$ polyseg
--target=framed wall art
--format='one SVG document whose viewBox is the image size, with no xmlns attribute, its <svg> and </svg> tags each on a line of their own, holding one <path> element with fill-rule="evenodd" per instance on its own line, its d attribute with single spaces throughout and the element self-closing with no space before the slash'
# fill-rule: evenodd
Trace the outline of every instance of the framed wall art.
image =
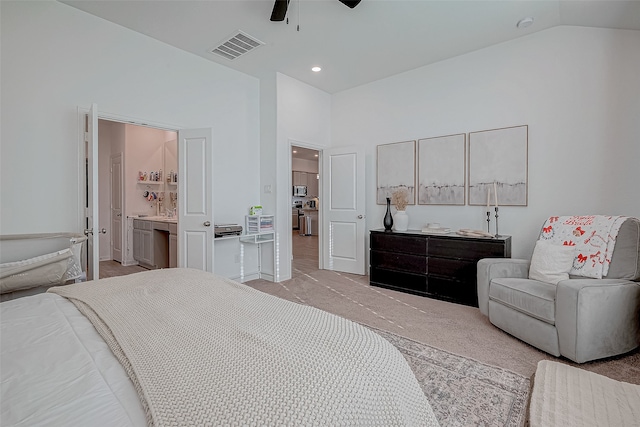
<svg viewBox="0 0 640 427">
<path fill-rule="evenodd" d="M 469 163 L 468 174 L 469 180 L 468 195 L 469 205 L 486 205 L 489 199 L 491 205 L 498 204 L 502 206 L 527 206 L 528 196 L 528 125 L 474 132 L 469 133 Z M 497 189 L 497 199 L 493 190 Z"/>
<path fill-rule="evenodd" d="M 465 133 L 446 136 L 422 139 L 418 141 L 418 205 L 465 205 L 466 137 Z"/>
<path fill-rule="evenodd" d="M 376 200 L 377 204 L 386 204 L 386 198 L 391 196 L 394 191 L 401 188 L 407 188 L 409 204 L 411 205 L 415 204 L 415 140 L 395 143 L 377 145 L 377 189 Z"/>
</svg>

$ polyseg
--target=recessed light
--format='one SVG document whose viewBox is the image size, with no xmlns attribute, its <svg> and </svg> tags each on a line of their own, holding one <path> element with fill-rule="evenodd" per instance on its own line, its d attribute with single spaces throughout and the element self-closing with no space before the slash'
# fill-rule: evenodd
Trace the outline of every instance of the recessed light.
<svg viewBox="0 0 640 427">
<path fill-rule="evenodd" d="M 534 18 L 530 17 L 528 17 L 521 19 L 517 24 L 517 28 L 526 28 L 532 25 L 534 21 Z"/>
<path fill-rule="evenodd" d="M 314 154 L 315 157 L 318 157 L 318 154 Z"/>
<path fill-rule="evenodd" d="M 296 153 L 297 153 L 297 150 L 294 150 L 291 152 Z"/>
<path fill-rule="evenodd" d="M 319 72 L 321 71 L 321 67 L 317 66 L 315 66 L 310 69 L 314 72 Z"/>
</svg>

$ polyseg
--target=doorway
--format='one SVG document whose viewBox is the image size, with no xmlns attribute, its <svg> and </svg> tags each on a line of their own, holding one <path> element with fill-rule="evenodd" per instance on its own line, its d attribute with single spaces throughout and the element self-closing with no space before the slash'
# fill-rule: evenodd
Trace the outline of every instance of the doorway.
<svg viewBox="0 0 640 427">
<path fill-rule="evenodd" d="M 100 259 L 99 278 L 125 275 L 147 270 L 153 265 L 141 266 L 140 257 L 135 251 L 134 224 L 133 219 L 139 217 L 153 218 L 174 216 L 177 199 L 177 185 L 173 178 L 177 171 L 177 132 L 134 124 L 104 119 L 98 119 L 98 199 L 101 229 L 99 249 Z M 159 247 L 168 248 L 169 232 L 156 234 L 153 230 L 154 237 L 160 240 L 166 236 L 167 244 Z M 167 266 L 168 262 L 163 262 L 162 267 Z"/>
<path fill-rule="evenodd" d="M 320 265 L 320 238 L 319 219 L 321 178 L 320 173 L 320 151 L 314 149 L 295 145 L 291 145 L 291 175 L 292 189 L 291 196 L 292 218 L 292 277 L 318 270 Z"/>
</svg>

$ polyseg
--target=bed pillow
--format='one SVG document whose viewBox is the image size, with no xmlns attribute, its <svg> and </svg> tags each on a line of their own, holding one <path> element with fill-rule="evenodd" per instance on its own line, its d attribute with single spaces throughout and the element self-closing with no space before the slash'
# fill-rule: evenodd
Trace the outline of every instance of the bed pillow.
<svg viewBox="0 0 640 427">
<path fill-rule="evenodd" d="M 0 294 L 46 285 L 49 286 L 60 284 L 64 281 L 64 277 L 69 265 L 69 259 L 72 255 L 72 251 L 68 248 L 63 250 L 19 261 L 0 264 Z"/>
<path fill-rule="evenodd" d="M 569 279 L 569 271 L 571 270 L 574 258 L 574 249 L 572 246 L 558 245 L 542 240 L 538 240 L 534 249 L 529 270 L 529 278 L 535 280 L 556 285 L 560 281 Z"/>
</svg>

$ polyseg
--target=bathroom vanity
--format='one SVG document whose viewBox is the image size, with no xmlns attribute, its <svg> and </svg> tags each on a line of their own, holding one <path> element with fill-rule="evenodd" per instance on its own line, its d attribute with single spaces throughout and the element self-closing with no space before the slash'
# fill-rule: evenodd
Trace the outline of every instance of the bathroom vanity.
<svg viewBox="0 0 640 427">
<path fill-rule="evenodd" d="M 133 221 L 133 258 L 143 266 L 150 269 L 165 268 L 173 268 L 177 267 L 177 218 L 159 217 L 147 217 L 135 218 Z"/>
</svg>

